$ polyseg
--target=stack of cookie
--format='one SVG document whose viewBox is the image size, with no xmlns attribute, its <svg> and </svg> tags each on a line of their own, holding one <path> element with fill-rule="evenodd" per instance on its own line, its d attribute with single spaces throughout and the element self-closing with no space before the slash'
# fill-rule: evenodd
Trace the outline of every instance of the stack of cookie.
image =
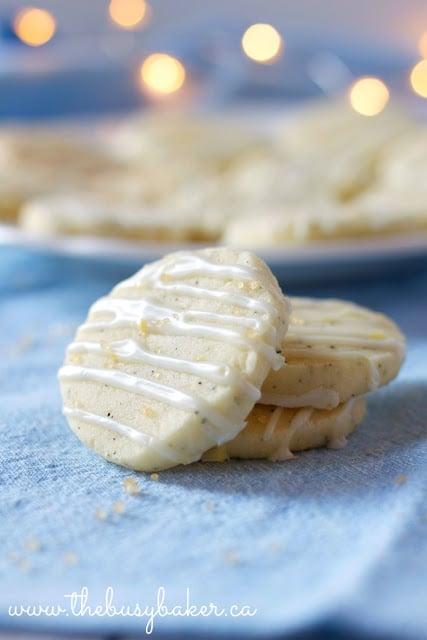
<svg viewBox="0 0 427 640">
<path fill-rule="evenodd" d="M 146 266 L 93 305 L 67 351 L 66 360 L 59 374 L 66 416 L 73 431 L 86 444 L 108 460 L 133 469 L 150 472 L 200 460 L 223 460 L 230 457 L 284 460 L 292 456 L 291 452 L 319 446 L 342 447 L 348 434 L 361 422 L 365 411 L 364 395 L 395 378 L 405 356 L 405 340 L 395 324 L 384 316 L 344 301 L 286 298 L 268 267 L 252 253 L 223 248 L 215 248 L 192 252 L 177 252 Z"/>
<path fill-rule="evenodd" d="M 365 395 L 388 383 L 396 376 L 405 357 L 405 339 L 395 324 L 385 316 L 349 302 L 337 300 L 321 300 L 302 298 L 290 298 L 292 310 L 288 331 L 282 343 L 282 352 L 286 363 L 277 371 L 271 371 L 263 385 L 261 398 L 249 416 L 246 428 L 231 441 L 206 453 L 204 458 L 211 460 L 232 457 L 282 460 L 294 457 L 291 452 L 317 447 L 341 448 L 345 445 L 347 437 L 363 419 L 366 407 Z"/>
</svg>

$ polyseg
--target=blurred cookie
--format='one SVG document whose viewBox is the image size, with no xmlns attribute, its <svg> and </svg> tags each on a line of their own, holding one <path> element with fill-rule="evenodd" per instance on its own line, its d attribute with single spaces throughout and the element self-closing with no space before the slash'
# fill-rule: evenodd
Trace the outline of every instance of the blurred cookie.
<svg viewBox="0 0 427 640">
<path fill-rule="evenodd" d="M 207 172 L 224 173 L 236 163 L 271 148 L 271 142 L 268 136 L 257 131 L 254 127 L 246 126 L 237 119 L 222 117 L 194 115 L 166 115 L 148 116 L 144 114 L 137 114 L 122 122 L 110 139 L 111 145 L 119 159 L 149 165 L 173 166 L 182 167 L 190 165 L 194 167 L 203 167 Z"/>
<path fill-rule="evenodd" d="M 291 204 L 267 204 L 257 211 L 251 210 L 226 220 L 221 242 L 230 246 L 249 248 L 291 245 L 299 246 L 317 242 L 349 240 L 390 236 L 400 232 L 409 232 L 427 229 L 427 200 L 422 191 L 395 190 L 377 187 L 364 192 L 349 203 L 341 204 L 331 199 L 309 197 L 303 202 Z"/>
<path fill-rule="evenodd" d="M 384 188 L 384 192 L 406 192 L 409 198 L 421 193 L 425 198 L 427 194 L 427 126 L 412 127 L 411 130 L 388 145 L 382 159 L 379 171 L 379 182 Z"/>
<path fill-rule="evenodd" d="M 37 180 L 32 179 L 31 172 L 29 175 L 21 176 L 14 174 L 10 175 L 0 172 L 0 222 L 16 223 L 17 218 L 20 210 L 26 200 L 34 197 L 40 194 L 40 186 Z"/>
<path fill-rule="evenodd" d="M 341 217 L 346 218 L 346 210 L 343 205 L 351 201 L 375 182 L 377 171 L 385 146 L 408 126 L 405 119 L 392 116 L 372 122 L 341 106 L 337 110 L 346 126 L 339 127 L 340 118 L 334 123 L 335 105 L 321 108 L 321 117 L 314 109 L 313 122 L 306 120 L 307 130 L 303 138 L 305 143 L 299 145 L 291 141 L 295 125 L 290 124 L 283 137 L 281 150 L 278 145 L 267 154 L 260 154 L 241 163 L 225 177 L 226 187 L 238 202 L 237 210 L 239 221 L 244 226 L 244 219 L 254 211 L 263 218 L 270 211 L 281 212 L 285 224 L 296 225 L 292 220 L 292 209 L 305 212 L 306 225 L 322 227 L 317 235 L 321 238 L 336 235 L 351 233 L 351 227 L 339 227 Z M 300 237 L 308 241 L 312 235 L 308 232 L 303 234 L 280 228 L 279 237 Z M 314 209 L 313 204 L 329 202 L 329 215 L 325 217 Z M 264 231 L 265 244 L 275 244 L 273 232 L 268 237 Z M 303 135 L 305 118 L 300 115 L 300 125 L 295 129 Z M 320 135 L 315 135 L 317 125 Z M 338 129 L 333 133 L 335 125 Z"/>
<path fill-rule="evenodd" d="M 109 167 L 115 163 L 111 155 L 93 139 L 89 140 L 87 135 L 77 135 L 63 127 L 24 127 L 0 128 L 0 171 L 28 171 L 33 170 L 40 173 L 61 172 L 68 174 L 75 172 L 85 174 Z"/>
<path fill-rule="evenodd" d="M 427 182 L 422 183 L 421 174 L 420 175 L 420 184 L 411 186 L 408 182 L 405 186 L 390 185 L 378 182 L 375 187 L 360 195 L 351 205 L 351 217 L 354 229 L 360 228 L 360 235 L 373 235 L 383 237 L 388 235 L 421 231 L 427 230 Z"/>
<path fill-rule="evenodd" d="M 174 211 L 145 206 L 136 202 L 107 199 L 106 194 L 99 195 L 75 192 L 66 194 L 55 194 L 27 201 L 22 208 L 19 217 L 19 224 L 23 230 L 33 235 L 45 237 L 60 235 L 81 235 L 140 241 L 173 242 L 196 242 L 216 240 L 220 233 L 216 220 L 191 209 L 184 215 Z"/>
<path fill-rule="evenodd" d="M 73 135 L 61 129 L 29 127 L 0 129 L 0 219 L 12 222 L 16 222 L 21 206 L 30 199 L 63 189 L 67 190 L 84 185 L 106 170 L 117 170 L 119 165 L 110 155 L 93 141 L 89 143 L 80 136 Z"/>
<path fill-rule="evenodd" d="M 327 149 L 334 145 L 352 141 L 357 145 L 361 142 L 369 144 L 369 139 L 372 135 L 377 139 L 387 142 L 397 135 L 411 129 L 412 123 L 403 113 L 388 106 L 376 116 L 368 117 L 359 114 L 351 106 L 348 100 L 342 99 L 323 99 L 311 101 L 292 113 L 287 115 L 279 131 L 279 139 L 283 148 L 294 154 L 302 154 L 316 150 Z"/>
<path fill-rule="evenodd" d="M 352 217 L 346 216 L 342 208 L 332 201 L 320 198 L 317 200 L 308 195 L 304 203 L 287 204 L 283 202 L 279 205 L 267 203 L 261 211 L 250 210 L 242 214 L 238 214 L 226 221 L 222 237 L 222 242 L 230 246 L 251 248 L 260 247 L 270 247 L 282 245 L 302 245 L 321 240 L 345 237 L 352 232 Z"/>
</svg>

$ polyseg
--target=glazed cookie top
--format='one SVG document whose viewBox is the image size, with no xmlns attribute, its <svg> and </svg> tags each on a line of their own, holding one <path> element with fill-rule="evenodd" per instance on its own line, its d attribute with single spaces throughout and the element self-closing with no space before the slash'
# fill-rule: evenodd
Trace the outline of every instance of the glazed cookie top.
<svg viewBox="0 0 427 640">
<path fill-rule="evenodd" d="M 221 248 L 214 248 L 193 252 L 177 252 L 146 266 L 92 306 L 87 321 L 79 328 L 75 340 L 68 349 L 66 360 L 59 374 L 64 402 L 64 411 L 72 428 L 83 441 L 109 460 L 137 470 L 151 471 L 197 460 L 207 448 L 233 438 L 244 426 L 245 419 L 260 396 L 260 387 L 269 370 L 281 366 L 283 359 L 278 352 L 288 325 L 288 303 L 265 263 L 251 253 Z"/>
<path fill-rule="evenodd" d="M 312 406 L 318 408 L 332 408 L 352 397 L 362 395 L 388 383 L 396 376 L 403 362 L 406 352 L 404 337 L 394 322 L 384 315 L 349 302 L 331 299 L 321 300 L 291 297 L 292 312 L 288 331 L 282 344 L 282 350 L 286 363 L 280 370 L 270 372 L 263 386 L 261 403 L 290 407 Z"/>
</svg>

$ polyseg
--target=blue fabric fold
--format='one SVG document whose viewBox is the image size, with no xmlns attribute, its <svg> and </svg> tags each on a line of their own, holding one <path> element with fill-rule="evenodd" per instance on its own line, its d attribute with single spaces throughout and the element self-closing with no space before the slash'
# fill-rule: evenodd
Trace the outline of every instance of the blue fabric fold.
<svg viewBox="0 0 427 640">
<path fill-rule="evenodd" d="M 153 627 L 154 633 L 168 638 L 189 634 L 202 637 L 320 637 L 425 639 L 427 635 L 427 270 L 389 277 L 372 275 L 370 280 L 321 285 L 284 287 L 290 294 L 342 297 L 388 313 L 408 336 L 408 358 L 398 379 L 369 398 L 367 416 L 344 450 L 319 450 L 302 453 L 290 462 L 236 461 L 225 464 L 197 464 L 160 473 L 158 480 L 111 465 L 83 446 L 70 431 L 62 414 L 56 373 L 76 326 L 83 320 L 91 303 L 136 269 L 136 264 L 77 259 L 3 247 L 0 256 L 0 397 L 0 629 L 50 630 L 54 632 L 144 634 Z M 39 605 L 65 609 L 58 615 L 27 616 L 21 607 Z M 141 492 L 136 496 L 126 494 L 122 481 L 128 476 L 136 477 Z M 114 513 L 113 504 L 123 500 L 124 514 Z M 120 607 L 127 607 L 134 615 L 119 615 Z M 136 615 L 136 603 L 146 615 Z"/>
</svg>

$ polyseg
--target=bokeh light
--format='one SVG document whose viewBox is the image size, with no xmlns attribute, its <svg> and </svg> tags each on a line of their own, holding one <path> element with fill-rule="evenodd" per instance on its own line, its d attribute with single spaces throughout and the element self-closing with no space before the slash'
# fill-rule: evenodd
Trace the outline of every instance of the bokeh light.
<svg viewBox="0 0 427 640">
<path fill-rule="evenodd" d="M 420 55 L 424 58 L 427 58 L 427 30 L 425 30 L 421 35 L 419 41 L 418 47 Z"/>
<path fill-rule="evenodd" d="M 112 21 L 116 24 L 125 29 L 132 29 L 140 25 L 146 16 L 147 16 L 148 6 L 144 0 L 111 0 L 109 6 L 109 14 Z"/>
<path fill-rule="evenodd" d="M 186 76 L 185 68 L 179 60 L 167 54 L 161 53 L 154 53 L 146 58 L 140 68 L 140 75 L 144 87 L 153 92 L 159 94 L 170 94 L 176 92 L 183 86 Z"/>
<path fill-rule="evenodd" d="M 21 10 L 16 16 L 13 24 L 14 30 L 19 39 L 29 46 L 40 46 L 48 42 L 53 36 L 56 30 L 56 22 L 51 13 L 46 10 L 34 7 L 29 7 Z"/>
<path fill-rule="evenodd" d="M 263 23 L 257 23 L 249 27 L 244 34 L 241 42 L 244 53 L 253 60 L 262 63 L 266 63 L 271 62 L 276 59 L 283 49 L 283 41 L 281 36 L 278 32 L 272 25 Z"/>
<path fill-rule="evenodd" d="M 375 116 L 382 112 L 389 100 L 390 95 L 387 87 L 384 82 L 377 78 L 373 77 L 359 78 L 350 88 L 349 95 L 350 103 L 353 109 L 358 113 L 364 116 Z"/>
<path fill-rule="evenodd" d="M 427 98 L 427 59 L 424 59 L 416 64 L 413 68 L 410 75 L 410 82 L 414 92 L 424 98 Z"/>
</svg>

